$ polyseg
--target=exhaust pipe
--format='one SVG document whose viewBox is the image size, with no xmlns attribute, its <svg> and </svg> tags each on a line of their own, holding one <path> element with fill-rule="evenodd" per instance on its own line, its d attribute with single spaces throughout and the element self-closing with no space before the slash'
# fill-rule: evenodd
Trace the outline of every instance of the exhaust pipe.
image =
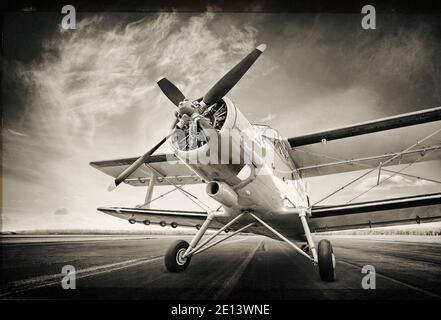
<svg viewBox="0 0 441 320">
<path fill-rule="evenodd" d="M 238 196 L 236 192 L 227 184 L 223 182 L 212 181 L 207 184 L 206 193 L 211 197 L 222 204 L 228 207 L 234 207 L 238 205 Z"/>
</svg>

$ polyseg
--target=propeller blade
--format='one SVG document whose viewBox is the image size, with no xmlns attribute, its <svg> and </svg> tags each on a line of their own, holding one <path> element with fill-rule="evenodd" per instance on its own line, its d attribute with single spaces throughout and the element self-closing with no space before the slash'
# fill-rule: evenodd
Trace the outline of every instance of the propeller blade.
<svg viewBox="0 0 441 320">
<path fill-rule="evenodd" d="M 237 83 L 249 69 L 261 54 L 266 48 L 266 44 L 262 44 L 257 47 L 243 59 L 226 74 L 205 94 L 203 98 L 203 102 L 207 105 L 211 105 L 222 99 Z"/>
<path fill-rule="evenodd" d="M 128 167 L 109 185 L 108 190 L 108 191 L 112 191 L 113 190 L 122 182 L 135 171 L 160 147 L 166 140 L 166 138 L 163 138 L 160 142 L 142 156 L 140 157 Z"/>
<path fill-rule="evenodd" d="M 184 94 L 171 82 L 167 79 L 165 78 L 161 78 L 157 83 L 160 88 L 162 91 L 168 98 L 171 102 L 177 106 L 179 105 L 179 102 L 183 101 L 185 98 Z"/>
<path fill-rule="evenodd" d="M 158 148 L 160 148 L 173 133 L 173 131 L 172 131 L 150 150 L 140 157 L 128 167 L 109 185 L 108 190 L 109 192 L 112 191 L 122 182 L 140 167 Z M 178 121 L 178 119 L 175 119 L 174 123 L 173 121 L 172 129 L 174 128 Z"/>
</svg>

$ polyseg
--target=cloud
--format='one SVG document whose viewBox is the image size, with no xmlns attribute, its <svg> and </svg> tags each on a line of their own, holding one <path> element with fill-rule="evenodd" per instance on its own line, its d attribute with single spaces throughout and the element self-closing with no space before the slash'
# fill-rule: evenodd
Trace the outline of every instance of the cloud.
<svg viewBox="0 0 441 320">
<path fill-rule="evenodd" d="M 168 77 L 190 98 L 198 98 L 243 56 L 256 45 L 257 30 L 250 26 L 248 20 L 226 27 L 213 13 L 191 14 L 163 13 L 116 14 L 84 14 L 75 31 L 67 31 L 58 27 L 50 37 L 42 39 L 43 49 L 30 64 L 24 64 L 19 61 L 6 61 L 8 84 L 14 82 L 23 112 L 14 113 L 12 106 L 6 113 L 14 130 L 3 136 L 4 203 L 10 211 L 17 212 L 13 226 L 32 225 L 33 217 L 42 217 L 44 212 L 52 212 L 54 206 L 59 208 L 54 213 L 64 219 L 40 219 L 37 227 L 41 227 L 64 223 L 75 213 L 72 228 L 86 222 L 96 224 L 104 218 L 96 212 L 96 207 L 107 204 L 132 206 L 142 201 L 144 190 L 123 187 L 116 193 L 110 194 L 105 191 L 109 178 L 88 166 L 88 161 L 138 155 L 167 132 L 175 108 L 155 84 L 162 75 Z M 27 138 L 23 140 L 21 132 L 26 132 Z M 69 212 L 64 207 L 69 200 Z M 109 218 L 110 224 L 119 219 Z M 15 202 L 19 197 L 24 203 Z"/>
<path fill-rule="evenodd" d="M 54 154 L 54 150 L 41 150 L 52 146 L 68 157 L 72 150 L 91 148 L 109 149 L 109 145 L 120 143 L 128 153 L 147 148 L 145 141 L 159 139 L 170 125 L 162 123 L 165 118 L 172 118 L 173 106 L 157 87 L 156 80 L 163 76 L 169 77 L 189 98 L 198 98 L 247 52 L 255 46 L 257 30 L 245 23 L 222 29 L 217 28 L 221 23 L 215 19 L 215 13 L 193 14 L 162 13 L 142 15 L 134 18 L 128 15 L 92 14 L 79 21 L 77 30 L 69 32 L 61 28 L 49 38 L 43 39 L 43 52 L 34 63 L 27 65 L 9 63 L 10 74 L 16 77 L 21 89 L 20 96 L 28 92 L 25 103 L 26 109 L 20 122 L 27 132 L 31 132 L 34 139 L 28 142 L 28 149 L 38 145 L 38 150 L 29 150 Z M 8 144 L 9 152 L 15 152 L 16 145 Z"/>
<path fill-rule="evenodd" d="M 258 122 L 264 123 L 267 122 L 271 121 L 275 119 L 276 119 L 277 116 L 271 113 L 268 114 L 268 115 L 264 117 L 259 119 Z"/>
<path fill-rule="evenodd" d="M 191 98 L 198 98 L 213 83 L 231 67 L 230 62 L 236 61 L 254 46 L 257 30 L 247 24 L 241 27 L 233 26 L 226 30 L 224 35 L 215 33 L 212 27 L 215 16 L 212 12 L 193 16 L 182 16 L 175 13 L 164 13 L 152 15 L 133 21 L 127 19 L 117 19 L 104 15 L 92 15 L 79 21 L 77 31 L 69 33 L 61 28 L 52 38 L 44 41 L 44 50 L 42 62 L 20 70 L 21 81 L 34 93 L 30 98 L 32 116 L 39 115 L 45 119 L 33 119 L 49 130 L 53 130 L 57 126 L 61 127 L 63 136 L 87 132 L 86 141 L 90 143 L 95 136 L 96 130 L 115 118 L 140 109 L 143 110 L 146 118 L 152 113 L 161 111 L 170 104 L 160 93 L 155 82 L 162 76 L 167 76 Z M 144 121 L 137 124 L 141 130 L 147 128 L 148 124 Z"/>
<path fill-rule="evenodd" d="M 19 136 L 23 137 L 27 137 L 27 135 L 23 133 L 10 129 L 7 129 L 9 133 Z"/>
<path fill-rule="evenodd" d="M 441 45 L 437 41 L 440 23 L 435 17 L 421 16 L 404 17 L 399 15 L 382 15 L 382 24 L 372 33 L 360 28 L 358 15 L 306 15 L 297 15 L 289 23 L 283 24 L 279 32 L 272 35 L 275 43 L 281 47 L 276 62 L 282 66 L 272 78 L 271 84 L 289 83 L 291 89 L 278 92 L 268 86 L 268 97 L 266 104 L 271 104 L 273 112 L 278 113 L 293 110 L 289 116 L 280 117 L 278 124 L 282 133 L 287 132 L 295 135 L 314 131 L 422 109 L 437 106 L 440 100 L 440 65 Z M 302 120 L 293 125 L 292 121 L 300 116 Z"/>
<path fill-rule="evenodd" d="M 391 191 L 389 190 L 399 191 L 396 189 L 405 189 L 411 187 L 422 187 L 432 185 L 435 183 L 426 180 L 420 179 L 415 179 L 397 174 L 393 176 L 393 173 L 383 174 L 383 172 L 380 176 L 380 183 L 377 187 L 378 176 L 368 177 L 364 179 L 353 188 L 354 191 L 366 191 L 370 189 L 375 186 L 376 192 L 385 191 Z"/>
<path fill-rule="evenodd" d="M 54 215 L 68 215 L 70 213 L 68 209 L 64 208 L 58 208 L 60 209 L 56 209 L 54 213 Z"/>
</svg>

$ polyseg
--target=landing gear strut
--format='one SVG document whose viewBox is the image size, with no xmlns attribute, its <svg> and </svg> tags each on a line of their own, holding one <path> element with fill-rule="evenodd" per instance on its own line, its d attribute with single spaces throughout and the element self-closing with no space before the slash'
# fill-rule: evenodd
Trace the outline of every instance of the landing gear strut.
<svg viewBox="0 0 441 320">
<path fill-rule="evenodd" d="M 306 210 L 301 210 L 299 216 L 308 242 L 301 248 L 273 228 L 260 218 L 251 212 L 244 212 L 238 215 L 208 238 L 199 243 L 214 218 L 214 213 L 208 214 L 207 218 L 189 244 L 183 240 L 177 241 L 170 246 L 165 256 L 165 263 L 166 269 L 170 272 L 180 272 L 185 270 L 191 261 L 191 257 L 204 251 L 218 244 L 243 231 L 258 222 L 282 240 L 286 242 L 298 252 L 309 260 L 317 267 L 318 264 L 319 274 L 322 281 L 330 282 L 335 281 L 335 258 L 330 240 L 321 240 L 318 244 L 317 249 L 312 238 L 308 223 L 306 219 Z M 244 214 L 248 214 L 256 220 L 218 240 L 210 243 L 216 236 L 230 228 L 232 224 L 241 218 Z M 307 254 L 311 251 L 311 255 Z"/>
<path fill-rule="evenodd" d="M 311 249 L 313 257 L 314 264 L 318 264 L 319 272 L 320 277 L 322 281 L 331 282 L 335 281 L 335 255 L 334 257 L 332 246 L 329 240 L 324 239 L 319 242 L 318 246 L 318 250 L 316 250 L 310 231 L 309 226 L 306 219 L 306 214 L 303 210 L 299 215 L 304 229 L 307 240 L 307 247 Z"/>
<path fill-rule="evenodd" d="M 244 215 L 244 212 L 238 215 L 220 229 L 199 244 L 214 217 L 214 213 L 210 213 L 190 243 L 190 244 L 183 240 L 178 240 L 170 246 L 165 256 L 165 260 L 164 261 L 166 269 L 170 272 L 180 272 L 185 270 L 188 266 L 191 260 L 191 257 L 204 251 L 222 242 L 243 231 L 256 223 L 252 222 L 222 238 L 209 244 L 210 241 L 227 229 Z"/>
<path fill-rule="evenodd" d="M 331 282 L 335 280 L 335 257 L 332 251 L 332 244 L 327 240 L 321 240 L 319 243 L 319 248 L 318 253 L 315 246 L 306 218 L 306 212 L 303 210 L 299 212 L 299 217 L 302 223 L 307 241 L 307 245 L 300 248 L 269 225 L 258 217 L 252 213 L 248 213 L 269 230 L 281 239 L 290 245 L 301 254 L 313 262 L 314 265 L 318 265 L 320 277 L 322 281 Z M 309 251 L 312 253 L 312 257 L 306 253 Z M 309 250 L 303 250 L 307 248 Z"/>
</svg>

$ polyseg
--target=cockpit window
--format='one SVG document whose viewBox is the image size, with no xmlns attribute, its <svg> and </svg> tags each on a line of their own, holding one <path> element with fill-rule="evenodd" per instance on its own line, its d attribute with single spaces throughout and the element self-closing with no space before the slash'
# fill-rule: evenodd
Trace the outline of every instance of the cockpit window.
<svg viewBox="0 0 441 320">
<path fill-rule="evenodd" d="M 254 129 L 259 133 L 263 140 L 264 139 L 268 140 L 273 144 L 274 144 L 276 150 L 287 160 L 289 159 L 289 155 L 286 143 L 285 142 L 279 132 L 279 131 L 266 125 L 253 125 Z"/>
<path fill-rule="evenodd" d="M 263 137 L 268 139 L 272 141 L 278 140 L 282 140 L 282 138 L 280 134 L 277 130 L 266 125 L 253 125 L 254 129 Z"/>
</svg>

